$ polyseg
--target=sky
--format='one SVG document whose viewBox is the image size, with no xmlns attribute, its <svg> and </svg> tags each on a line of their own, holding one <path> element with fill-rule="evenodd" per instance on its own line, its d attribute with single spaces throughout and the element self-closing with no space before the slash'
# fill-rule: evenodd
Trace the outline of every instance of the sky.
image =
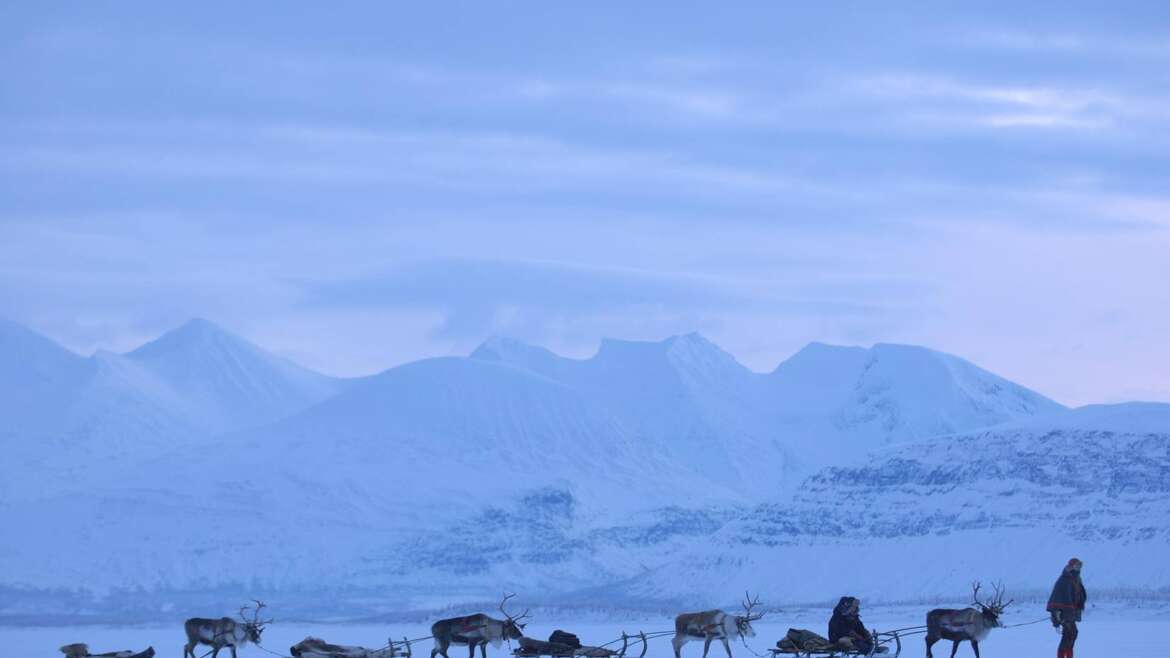
<svg viewBox="0 0 1170 658">
<path fill-rule="evenodd" d="M 205 317 L 307 366 L 340 376 L 372 373 L 422 357 L 467 353 L 488 336 L 513 336 L 575 357 L 593 354 L 601 338 L 654 339 L 697 330 L 757 371 L 768 371 L 811 340 L 841 344 L 912 343 L 954 353 L 1069 405 L 1170 397 L 1170 3 L 1145 3 L 880 3 L 579 3 L 199 3 L 179 8 L 153 3 L 17 3 L 0 6 L 0 313 L 81 352 L 130 349 L 191 317 Z"/>
</svg>

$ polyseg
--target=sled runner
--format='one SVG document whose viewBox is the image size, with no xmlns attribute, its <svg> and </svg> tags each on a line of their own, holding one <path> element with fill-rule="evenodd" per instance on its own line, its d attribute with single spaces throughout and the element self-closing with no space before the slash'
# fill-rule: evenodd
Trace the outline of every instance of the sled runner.
<svg viewBox="0 0 1170 658">
<path fill-rule="evenodd" d="M 520 646 L 513 651 L 513 655 L 522 658 L 627 658 L 630 641 L 640 642 L 643 647 L 636 658 L 644 658 L 647 651 L 646 638 L 644 632 L 632 637 L 623 632 L 620 649 L 611 649 L 604 646 L 594 646 L 582 645 L 576 635 L 557 630 L 551 635 L 548 642 L 526 637 L 518 639 Z"/>
<path fill-rule="evenodd" d="M 799 629 L 789 629 L 787 636 L 778 642 L 776 647 L 769 650 L 774 658 L 795 657 L 843 658 L 848 657 L 881 657 L 896 658 L 902 649 L 900 633 L 896 632 L 881 633 L 873 631 L 874 646 L 868 651 L 857 650 L 850 642 L 833 642 L 811 631 Z"/>
</svg>

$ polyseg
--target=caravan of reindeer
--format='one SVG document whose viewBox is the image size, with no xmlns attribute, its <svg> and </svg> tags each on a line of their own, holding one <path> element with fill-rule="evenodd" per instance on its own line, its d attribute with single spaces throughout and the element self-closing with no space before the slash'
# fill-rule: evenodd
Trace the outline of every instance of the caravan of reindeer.
<svg viewBox="0 0 1170 658">
<path fill-rule="evenodd" d="M 758 596 L 745 595 L 742 614 L 731 614 L 719 609 L 679 614 L 675 619 L 674 630 L 628 635 L 623 632 L 619 640 L 599 646 L 582 646 L 574 635 L 557 630 L 547 643 L 524 635 L 529 609 L 514 617 L 506 607 L 515 594 L 505 593 L 497 608 L 505 619 L 498 619 L 482 613 L 439 620 L 431 626 L 431 637 L 390 642 L 378 649 L 332 644 L 311 636 L 289 648 L 293 658 L 412 658 L 411 643 L 427 639 L 435 641 L 429 658 L 447 658 L 451 645 L 468 646 L 468 658 L 474 658 L 478 646 L 481 658 L 487 658 L 487 644 L 498 647 L 504 642 L 518 641 L 520 645 L 511 653 L 518 658 L 625 658 L 631 642 L 641 642 L 641 658 L 645 657 L 648 639 L 672 634 L 673 658 L 681 658 L 682 647 L 690 641 L 704 640 L 703 658 L 707 658 L 712 641 L 719 639 L 728 658 L 733 658 L 729 640 L 755 638 L 754 622 L 763 618 Z M 952 658 L 963 640 L 970 642 L 976 658 L 980 658 L 979 645 L 993 629 L 1005 627 L 999 619 L 1011 601 L 1004 602 L 1005 589 L 996 584 L 991 600 L 980 600 L 980 583 L 973 583 L 973 606 L 962 609 L 932 609 L 926 616 L 926 625 L 884 633 L 873 632 L 874 645 L 862 652 L 849 646 L 785 647 L 782 641 L 770 651 L 775 658 L 821 656 L 828 658 L 851 656 L 873 657 L 895 647 L 894 657 L 901 652 L 903 636 L 925 633 L 926 658 L 933 658 L 932 647 L 940 639 L 952 640 Z M 241 607 L 237 619 L 225 617 L 219 619 L 189 618 L 184 625 L 187 638 L 183 658 L 216 658 L 221 650 L 229 647 L 233 658 L 237 658 L 237 649 L 252 644 L 260 647 L 261 633 L 272 620 L 259 618 L 266 605 L 257 599 L 248 618 L 249 606 Z M 60 647 L 67 658 L 153 658 L 153 647 L 139 653 L 128 651 L 92 654 L 84 643 Z M 196 656 L 194 649 L 200 644 L 211 648 L 204 656 Z M 605 648 L 620 641 L 621 648 Z"/>
</svg>

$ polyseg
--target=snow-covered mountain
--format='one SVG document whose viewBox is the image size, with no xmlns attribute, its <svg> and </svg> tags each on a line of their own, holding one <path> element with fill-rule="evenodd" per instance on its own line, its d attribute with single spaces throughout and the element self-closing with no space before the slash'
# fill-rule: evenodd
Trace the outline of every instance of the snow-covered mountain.
<svg viewBox="0 0 1170 658">
<path fill-rule="evenodd" d="M 235 596 L 247 590 L 311 593 L 310 599 L 361 607 L 371 592 L 393 591 L 401 607 L 490 594 L 505 586 L 558 600 L 621 603 L 721 600 L 746 585 L 775 590 L 774 600 L 824 598 L 822 587 L 796 586 L 799 579 L 895 598 L 941 593 L 989 565 L 1012 577 L 1015 562 L 990 557 L 998 546 L 1034 545 L 1070 551 L 1068 514 L 1033 514 L 1030 509 L 1071 496 L 1028 477 L 1057 468 L 1104 468 L 1096 476 L 1117 479 L 1123 466 L 1081 464 L 1117 448 L 1164 486 L 1167 466 L 1162 406 L 1072 411 L 958 358 L 918 347 L 879 345 L 866 349 L 812 344 L 768 374 L 754 373 L 696 333 L 655 342 L 605 341 L 594 357 L 573 360 L 516 341 L 489 339 L 470 356 L 422 360 L 350 383 L 328 379 L 287 363 L 203 321 L 194 321 L 127 355 L 76 356 L 26 330 L 5 325 L 0 344 L 3 383 L 25 397 L 9 404 L 22 421 L 5 425 L 5 448 L 27 446 L 20 467 L 4 466 L 26 494 L 0 499 L 0 522 L 22 528 L 21 539 L 0 544 L 0 587 L 143 588 L 165 598 L 213 591 Z M 1084 509 L 1110 511 L 1082 522 L 1099 534 L 1081 536 L 1103 552 L 1121 540 L 1126 557 L 1139 558 L 1166 541 L 1129 511 L 1137 499 L 1089 488 Z M 98 454 L 115 456 L 81 486 L 61 486 L 53 478 L 86 470 Z M 859 563 L 902 578 L 895 588 L 884 575 L 855 576 L 841 567 Z M 1167 508 L 1145 498 L 1135 510 L 1166 523 Z M 1110 582 L 1129 586 L 1136 571 L 1116 564 Z M 976 456 L 952 474 L 957 452 Z M 1020 471 L 1008 469 L 1018 453 L 1028 455 Z M 1106 521 L 1129 528 L 1119 540 Z"/>
<path fill-rule="evenodd" d="M 878 344 L 869 349 L 812 343 L 778 366 L 768 379 L 769 399 L 775 401 L 778 425 L 803 448 L 803 466 L 819 467 L 828 464 L 841 464 L 887 443 L 951 433 L 1062 411 L 1064 407 L 1041 395 L 951 355 L 917 346 Z"/>
<path fill-rule="evenodd" d="M 799 481 L 802 476 L 823 465 L 843 463 L 889 442 L 960 431 L 1063 410 L 1062 405 L 956 357 L 917 346 L 879 344 L 869 349 L 811 343 L 767 375 L 753 373 L 697 333 L 655 342 L 604 340 L 596 356 L 582 360 L 562 358 L 544 349 L 505 339 L 491 339 L 474 351 L 471 358 L 502 361 L 543 375 L 578 390 L 620 419 L 640 437 L 675 459 L 739 489 L 753 492 Z"/>
<path fill-rule="evenodd" d="M 500 339 L 489 340 L 472 353 L 472 360 L 505 362 L 556 381 L 579 392 L 594 405 L 619 419 L 638 441 L 669 459 L 734 489 L 744 490 L 747 483 L 773 474 L 778 480 L 789 476 L 789 446 L 778 440 L 769 419 L 771 403 L 765 396 L 764 378 L 741 365 L 730 355 L 696 333 L 654 342 L 604 340 L 595 356 L 584 360 L 562 358 L 542 349 Z"/>
<path fill-rule="evenodd" d="M 649 599 L 686 600 L 697 591 L 734 596 L 738 583 L 751 582 L 794 601 L 821 601 L 838 592 L 857 594 L 871 601 L 912 599 L 948 593 L 961 596 L 971 579 L 1002 580 L 1019 594 L 1039 594 L 1070 556 L 1085 560 L 1087 573 L 1101 589 L 1159 590 L 1170 583 L 1170 457 L 1170 404 L 1132 403 L 1093 406 L 978 430 L 896 445 L 873 453 L 864 465 L 826 468 L 810 478 L 793 494 L 755 506 L 708 537 L 683 549 L 663 568 L 620 585 L 623 594 Z"/>
<path fill-rule="evenodd" d="M 126 359 L 137 364 L 166 385 L 196 411 L 192 420 L 203 433 L 214 434 L 278 420 L 338 393 L 343 387 L 338 380 L 322 375 L 264 351 L 251 343 L 203 319 L 194 319 L 125 355 Z"/>
<path fill-rule="evenodd" d="M 0 445 L 7 454 L 0 491 L 10 498 L 44 494 L 54 489 L 45 482 L 87 484 L 117 465 L 134 465 L 180 446 L 198 444 L 222 432 L 274 421 L 329 397 L 342 390 L 344 382 L 315 373 L 268 353 L 206 321 L 196 319 L 125 355 L 102 351 L 84 358 L 13 322 L 0 322 L 0 382 L 5 393 L 0 399 Z"/>
</svg>

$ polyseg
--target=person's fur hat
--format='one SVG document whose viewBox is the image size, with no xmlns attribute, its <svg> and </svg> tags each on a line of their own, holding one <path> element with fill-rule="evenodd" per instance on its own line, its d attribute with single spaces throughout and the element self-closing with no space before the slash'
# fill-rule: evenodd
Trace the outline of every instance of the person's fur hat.
<svg viewBox="0 0 1170 658">
<path fill-rule="evenodd" d="M 1081 571 L 1083 564 L 1081 560 L 1077 558 L 1073 557 L 1068 562 L 1065 568 L 1065 571 L 1074 571 L 1078 572 Z"/>
</svg>

